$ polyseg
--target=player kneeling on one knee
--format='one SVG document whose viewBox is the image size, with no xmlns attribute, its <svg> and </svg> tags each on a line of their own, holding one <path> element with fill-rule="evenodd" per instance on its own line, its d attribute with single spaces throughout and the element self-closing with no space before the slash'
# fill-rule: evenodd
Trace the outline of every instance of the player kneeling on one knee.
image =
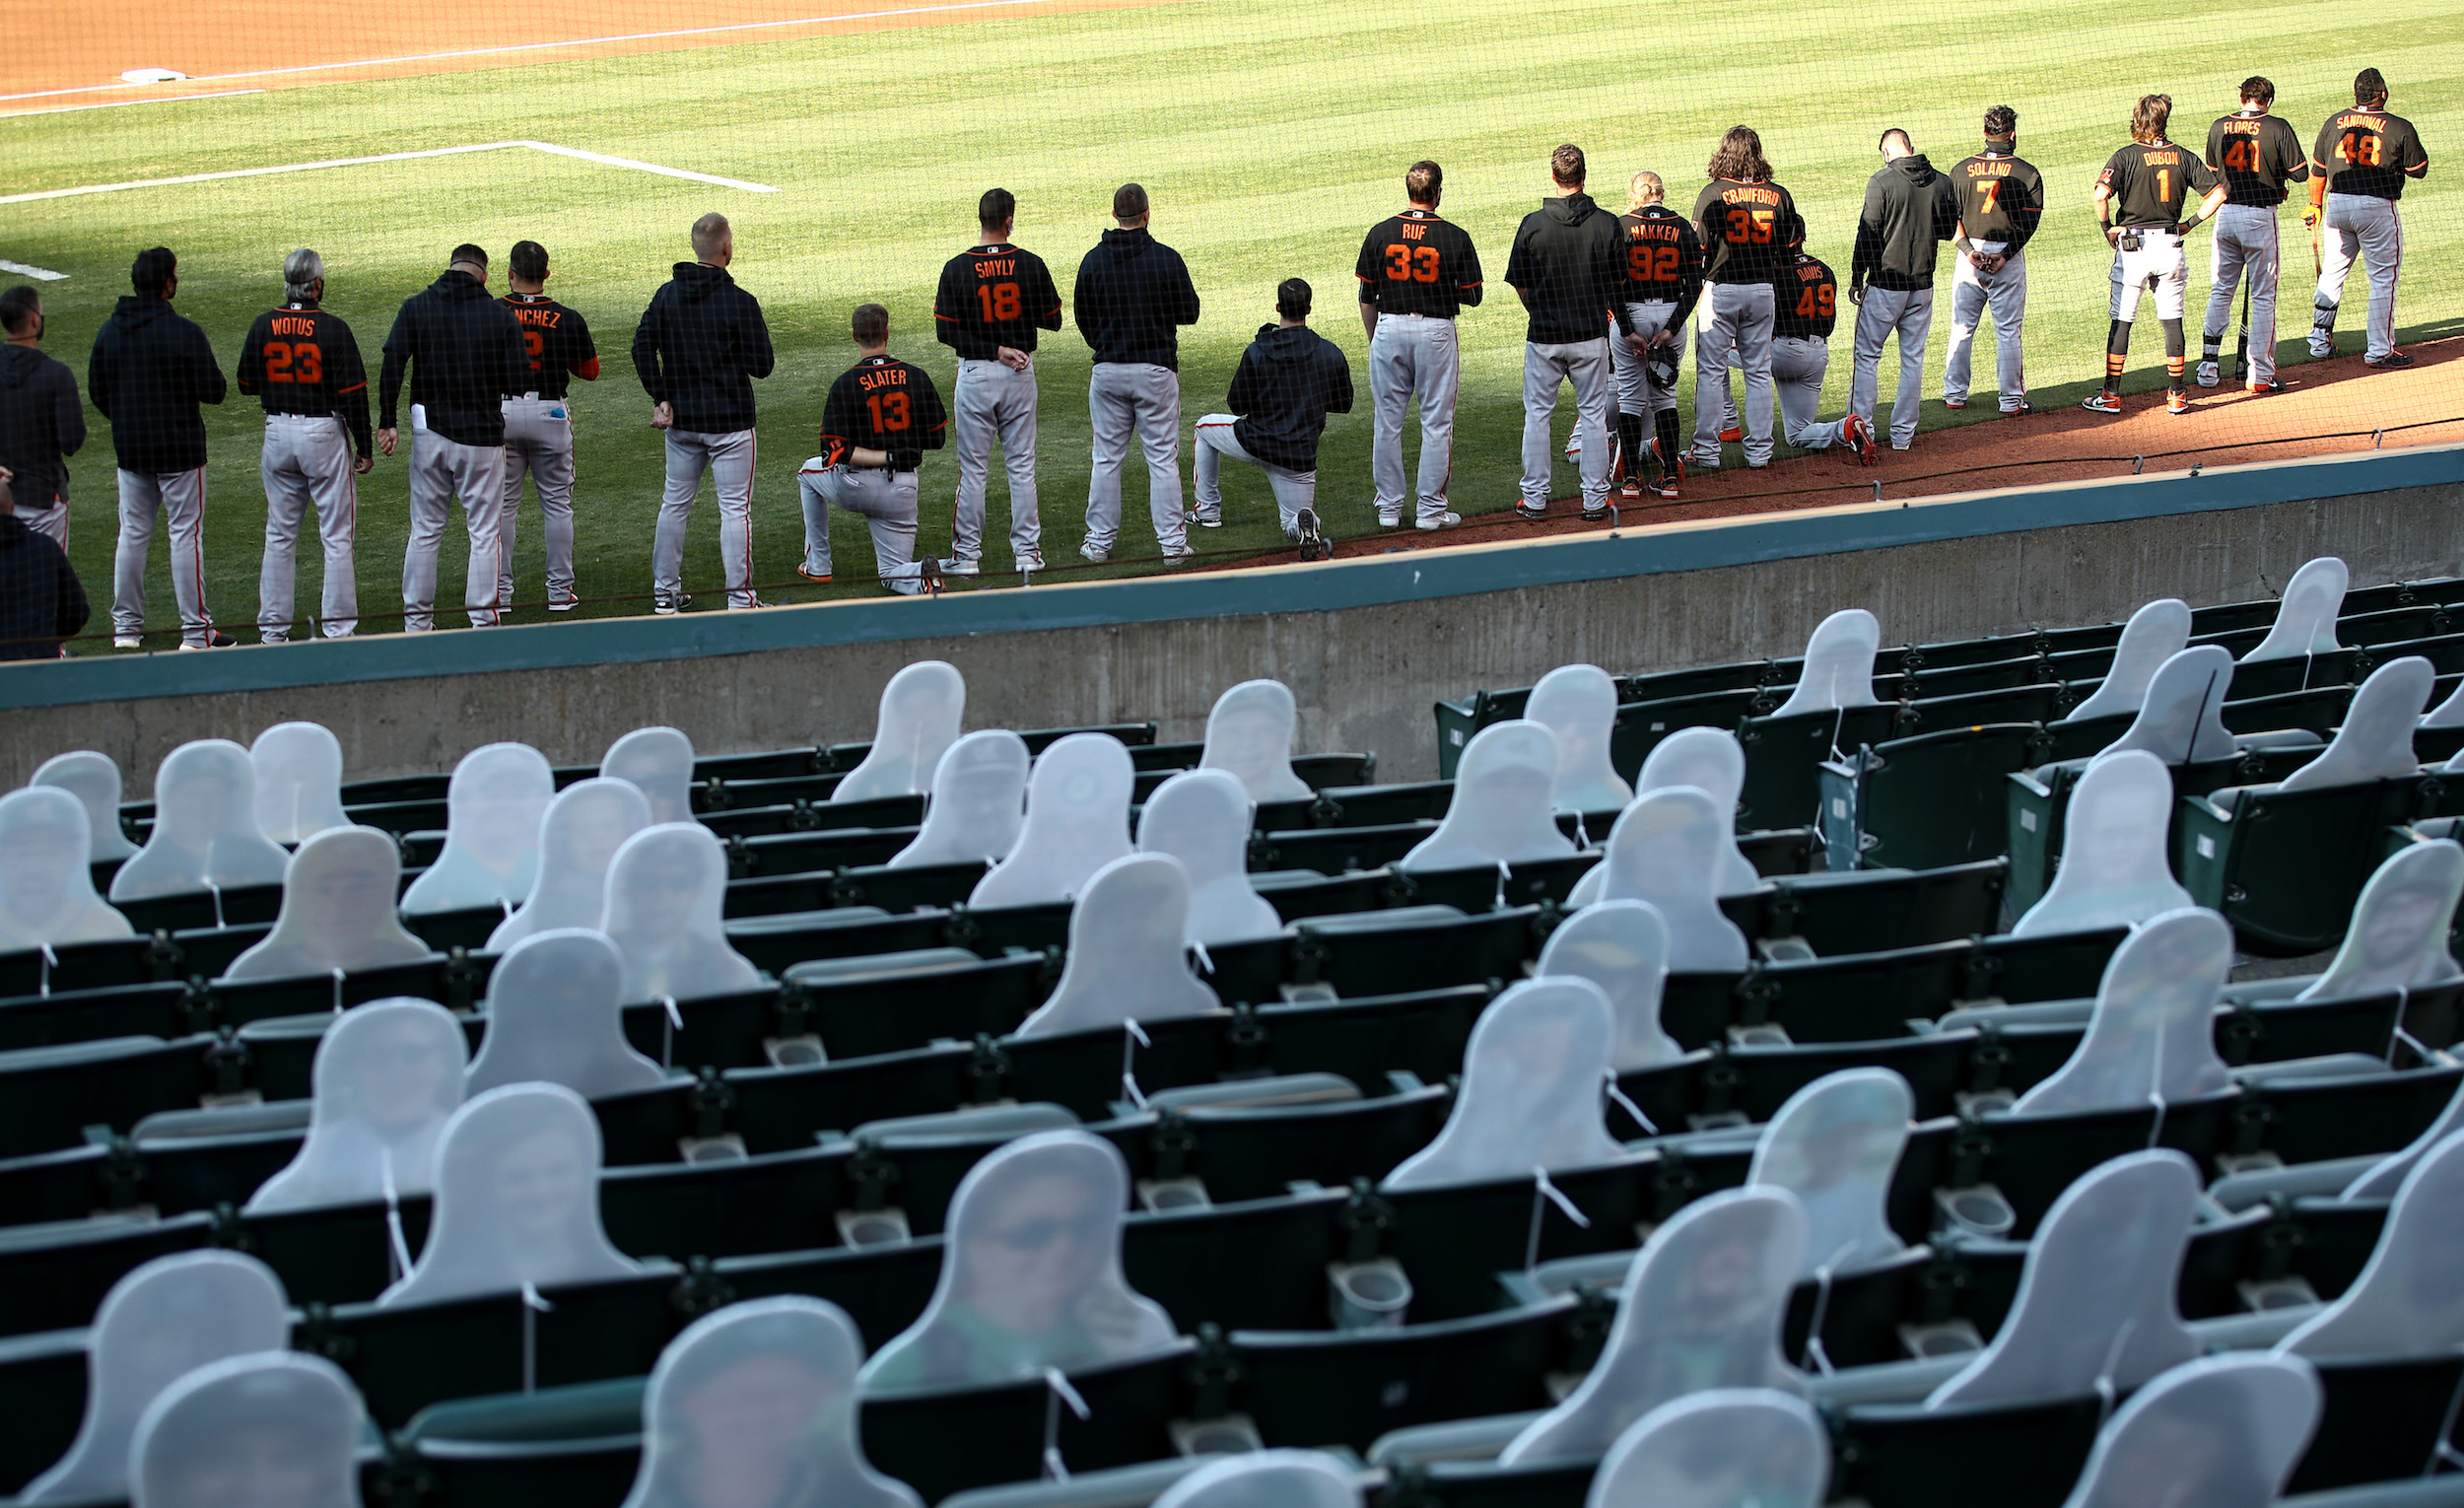
<svg viewBox="0 0 2464 1508">
<path fill-rule="evenodd" d="M 944 446 L 948 417 L 929 374 L 887 354 L 889 315 L 885 307 L 869 303 L 855 309 L 851 327 L 860 360 L 835 380 L 825 401 L 820 453 L 806 460 L 798 475 L 805 529 L 805 558 L 800 574 L 813 581 L 828 582 L 833 574 L 828 514 L 831 504 L 866 518 L 874 545 L 879 578 L 891 590 L 908 595 L 938 586 L 940 562 L 914 557 L 919 512 L 919 468 L 924 450 Z"/>
<path fill-rule="evenodd" d="M 2100 173 L 2091 200 L 2104 238 L 2114 246 L 2112 318 L 2103 385 L 2082 405 L 2092 412 L 2120 413 L 2119 385 L 2130 343 L 2131 328 L 2142 290 L 2152 293 L 2165 335 L 2168 377 L 2168 412 L 2188 413 L 2183 318 L 2188 269 L 2183 247 L 2185 234 L 2224 205 L 2228 190 L 2198 155 L 2164 139 L 2172 101 L 2166 95 L 2144 96 L 2133 112 L 2133 144 L 2116 151 Z M 2186 218 L 2183 211 L 2194 189 L 2204 196 L 2198 210 Z"/>
<path fill-rule="evenodd" d="M 1229 412 L 1201 416 L 1196 430 L 1195 485 L 1198 522 L 1210 527 L 1221 522 L 1220 468 L 1224 457 L 1250 462 L 1265 470 L 1274 494 L 1284 534 L 1304 544 L 1304 558 L 1313 558 L 1322 539 L 1315 505 L 1317 452 L 1328 413 L 1350 413 L 1354 396 L 1347 362 L 1340 350 L 1308 327 L 1313 296 L 1309 283 L 1293 277 L 1277 287 L 1278 323 L 1263 325 L 1243 356 L 1227 394 Z"/>
</svg>

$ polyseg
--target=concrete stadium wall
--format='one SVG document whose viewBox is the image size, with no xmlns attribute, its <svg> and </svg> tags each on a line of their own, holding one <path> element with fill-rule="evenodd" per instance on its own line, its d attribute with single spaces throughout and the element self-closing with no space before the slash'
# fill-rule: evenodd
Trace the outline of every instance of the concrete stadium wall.
<svg viewBox="0 0 2464 1508">
<path fill-rule="evenodd" d="M 882 684 L 906 662 L 949 659 L 969 681 L 968 727 L 1159 720 L 1163 739 L 1198 737 L 1215 695 L 1238 680 L 1271 675 L 1294 689 L 1304 751 L 1376 750 L 1382 779 L 1430 779 L 1437 752 L 1429 703 L 1485 686 L 1523 685 L 1571 660 L 1626 672 L 1795 653 L 1823 615 L 1849 605 L 1874 610 L 1891 644 L 2119 618 L 2158 595 L 2204 604 L 2275 595 L 2302 561 L 2326 553 L 2348 561 L 2355 585 L 2464 573 L 2464 446 L 1678 524 L 1537 541 L 1168 578 L 667 618 L 614 620 L 0 666 L 0 789 L 20 785 L 45 757 L 78 747 L 112 755 L 142 797 L 162 755 L 192 737 L 247 739 L 283 719 L 312 719 L 338 733 L 352 779 L 440 770 L 486 741 L 525 740 L 560 764 L 591 763 L 624 730 L 659 722 L 681 727 L 705 753 L 865 739 Z"/>
</svg>

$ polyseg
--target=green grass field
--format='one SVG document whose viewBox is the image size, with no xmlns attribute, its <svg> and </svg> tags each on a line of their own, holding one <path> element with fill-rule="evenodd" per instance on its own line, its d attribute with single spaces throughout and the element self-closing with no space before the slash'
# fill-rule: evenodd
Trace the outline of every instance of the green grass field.
<svg viewBox="0 0 2464 1508">
<path fill-rule="evenodd" d="M 2219 26 L 2192 14 L 2023 0 L 1985 4 L 1824 3 L 1746 13 L 1546 0 L 1505 7 L 1197 0 L 1187 3 L 294 89 L 235 99 L 0 119 L 12 192 L 528 138 L 779 186 L 760 195 L 519 151 L 451 157 L 8 205 L 0 256 L 71 274 L 43 287 L 51 351 L 78 372 L 139 247 L 165 242 L 181 255 L 180 308 L 207 328 L 228 368 L 253 315 L 280 298 L 279 259 L 295 244 L 317 246 L 333 273 L 327 306 L 352 320 L 373 363 L 399 300 L 431 280 L 460 240 L 502 251 L 522 237 L 551 246 L 555 293 L 589 315 L 607 361 L 601 381 L 578 391 L 580 587 L 587 598 L 646 594 L 660 450 L 624 351 L 639 313 L 703 211 L 722 209 L 737 226 L 736 275 L 766 306 L 782 361 L 760 391 L 763 441 L 755 522 L 759 581 L 791 583 L 802 538 L 792 471 L 809 450 L 828 381 L 853 359 L 846 312 L 870 299 L 893 309 L 893 349 L 948 379 L 953 364 L 929 334 L 931 294 L 941 261 L 972 243 L 976 196 L 996 182 L 1020 194 L 1019 241 L 1050 259 L 1064 290 L 1124 178 L 1149 185 L 1157 235 L 1189 257 L 1206 314 L 1183 339 L 1184 422 L 1215 407 L 1280 278 L 1300 274 L 1319 289 L 1318 327 L 1351 353 L 1363 404 L 1329 427 L 1320 469 L 1321 508 L 1335 534 L 1372 533 L 1364 350 L 1350 269 L 1365 226 L 1401 207 L 1400 172 L 1421 155 L 1447 167 L 1446 213 L 1472 231 L 1487 262 L 1491 299 L 1468 316 L 1453 496 L 1466 514 L 1506 507 L 1518 468 L 1522 314 L 1500 279 L 1514 226 L 1541 195 L 1547 150 L 1569 139 L 1589 151 L 1598 196 L 1617 210 L 1628 173 L 1654 168 L 1688 206 L 1719 131 L 1748 121 L 1810 221 L 1810 246 L 1843 274 L 1878 130 L 1897 123 L 1944 167 L 1973 150 L 1982 107 L 2006 102 L 2021 111 L 2021 152 L 2045 171 L 2052 209 L 2030 254 L 2029 372 L 2040 402 L 2074 398 L 2100 369 L 2108 255 L 2088 212 L 2088 191 L 2143 91 L 2172 93 L 2180 138 L 2198 144 L 2247 73 L 2267 73 L 2305 143 L 2364 64 L 2380 67 L 2437 162 L 2464 143 L 2464 12 L 2440 0 L 2388 0 L 2365 36 L 2322 27 L 2312 0 L 2251 0 Z M 208 594 L 219 623 L 250 639 L 262 523 L 254 403 L 235 395 L 211 420 Z M 1048 560 L 1076 566 L 1087 466 L 1086 348 L 1065 329 L 1042 355 L 1042 483 Z M 2406 328 L 2451 324 L 2464 281 L 2464 205 L 2449 170 L 2407 193 Z M 364 613 L 398 610 L 405 467 L 396 457 L 363 483 L 358 563 Z M 115 526 L 110 440 L 99 431 L 74 465 L 72 558 L 105 615 Z M 1279 541 L 1263 478 L 1227 468 L 1230 523 L 1200 548 L 1255 551 Z M 873 593 L 860 519 L 834 522 L 840 586 L 776 586 L 774 600 Z M 721 603 L 715 504 L 697 509 L 686 582 L 706 608 Z M 2305 237 L 2288 209 L 2287 351 L 2307 325 Z M 945 548 L 955 462 L 926 462 L 923 548 Z M 534 507 L 515 555 L 522 597 L 543 596 L 541 539 Z M 1146 554 L 1142 468 L 1131 465 L 1123 554 Z M 161 545 L 151 571 L 152 629 L 176 628 Z M 1851 318 L 1843 308 L 1825 412 L 1845 398 Z M 990 564 L 1005 564 L 1006 494 L 995 465 Z M 459 602 L 463 544 L 449 531 L 439 602 Z M 2161 365 L 2152 321 L 2133 360 L 2139 386 Z M 2204 234 L 2194 246 L 2193 332 L 2207 286 Z M 311 532 L 300 575 L 304 610 L 319 577 Z M 1938 382 L 1946 288 L 1927 383 Z M 587 610 L 647 612 L 643 598 Z"/>
</svg>

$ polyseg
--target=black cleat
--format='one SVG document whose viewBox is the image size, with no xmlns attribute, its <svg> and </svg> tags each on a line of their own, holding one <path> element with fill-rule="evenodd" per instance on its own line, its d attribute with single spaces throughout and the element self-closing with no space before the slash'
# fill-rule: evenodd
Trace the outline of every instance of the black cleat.
<svg viewBox="0 0 2464 1508">
<path fill-rule="evenodd" d="M 1304 508 L 1299 510 L 1295 519 L 1300 561 L 1309 562 L 1330 557 L 1331 553 L 1323 536 L 1319 519 L 1313 509 Z"/>
</svg>

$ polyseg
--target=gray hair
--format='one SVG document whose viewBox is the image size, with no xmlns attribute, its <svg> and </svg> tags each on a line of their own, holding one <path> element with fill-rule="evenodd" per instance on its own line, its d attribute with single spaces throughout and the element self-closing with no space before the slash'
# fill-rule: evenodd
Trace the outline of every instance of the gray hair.
<svg viewBox="0 0 2464 1508">
<path fill-rule="evenodd" d="M 293 301 L 303 301 L 316 296 L 316 286 L 325 280 L 325 267 L 318 253 L 313 249 L 303 247 L 288 254 L 282 264 L 287 297 Z"/>
</svg>

